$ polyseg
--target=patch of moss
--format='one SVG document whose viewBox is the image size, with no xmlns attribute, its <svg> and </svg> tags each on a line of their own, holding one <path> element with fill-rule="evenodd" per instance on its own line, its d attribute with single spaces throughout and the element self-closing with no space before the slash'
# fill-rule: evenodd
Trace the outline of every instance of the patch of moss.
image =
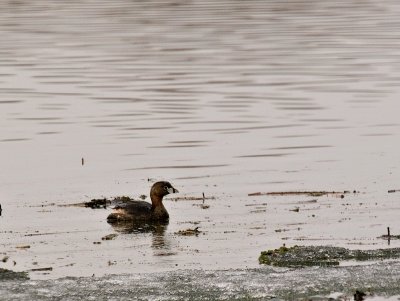
<svg viewBox="0 0 400 301">
<path fill-rule="evenodd" d="M 284 246 L 278 249 L 263 251 L 259 257 L 259 263 L 269 265 L 286 267 L 299 266 L 334 266 L 339 265 L 340 261 L 349 260 L 363 261 L 370 260 L 400 258 L 400 248 L 381 249 L 373 250 L 350 250 L 345 248 L 324 246 L 296 246 L 289 248 Z"/>
<path fill-rule="evenodd" d="M 25 279 L 29 279 L 27 272 L 16 272 L 6 269 L 0 268 L 0 281 L 5 280 L 16 280 L 20 279 L 21 280 Z"/>
</svg>

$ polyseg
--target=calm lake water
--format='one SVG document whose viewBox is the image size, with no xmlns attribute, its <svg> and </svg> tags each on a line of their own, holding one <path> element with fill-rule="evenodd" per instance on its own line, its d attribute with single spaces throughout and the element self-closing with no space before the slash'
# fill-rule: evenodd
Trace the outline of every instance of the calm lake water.
<svg viewBox="0 0 400 301">
<path fill-rule="evenodd" d="M 376 239 L 390 227 L 393 234 L 400 234 L 399 193 L 387 193 L 391 189 L 400 189 L 400 121 L 400 2 L 392 0 L 350 1 L 258 0 L 238 1 L 177 1 L 79 0 L 63 2 L 47 0 L 9 0 L 0 2 L 0 203 L 3 209 L 0 221 L 0 255 L 9 257 L 0 267 L 20 271 L 52 267 L 51 271 L 29 273 L 33 279 L 51 279 L 72 276 L 148 273 L 151 280 L 160 272 L 186 275 L 194 270 L 216 271 L 223 278 L 222 270 L 233 268 L 243 278 L 260 279 L 253 273 L 245 274 L 245 268 L 260 269 L 257 259 L 262 250 L 297 244 L 328 244 L 367 249 L 387 247 L 387 240 Z M 58 206 L 102 197 L 147 195 L 152 182 L 160 179 L 171 181 L 183 197 L 207 197 L 208 210 L 200 208 L 201 201 L 164 201 L 172 219 L 167 228 L 154 232 L 122 234 L 105 222 L 110 211 Z M 247 196 L 255 192 L 293 191 L 298 190 L 358 191 L 342 199 L 332 196 L 316 198 L 305 197 Z M 203 232 L 197 237 L 180 237 L 175 232 L 197 226 Z M 120 234 L 115 240 L 92 244 L 111 232 Z M 264 288 L 262 298 L 276 293 L 273 288 Z M 115 278 L 118 283 L 130 283 L 133 279 Z M 235 282 L 220 290 L 231 293 Z M 48 287 L 50 282 L 39 282 L 38 286 Z M 394 239 L 390 246 L 400 246 Z"/>
</svg>

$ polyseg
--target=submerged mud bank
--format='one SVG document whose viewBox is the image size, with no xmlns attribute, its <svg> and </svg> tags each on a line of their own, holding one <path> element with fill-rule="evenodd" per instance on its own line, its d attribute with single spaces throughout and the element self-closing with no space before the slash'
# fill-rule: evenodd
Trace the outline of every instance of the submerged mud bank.
<svg viewBox="0 0 400 301">
<path fill-rule="evenodd" d="M 278 249 L 270 250 L 261 252 L 259 259 L 259 264 L 264 264 L 283 267 L 321 266 L 336 266 L 340 264 L 340 262 L 348 260 L 363 261 L 374 260 L 393 259 L 400 258 L 400 248 L 394 248 L 370 250 L 350 250 L 342 247 L 322 246 L 295 246 L 288 248 L 284 246 Z"/>
</svg>

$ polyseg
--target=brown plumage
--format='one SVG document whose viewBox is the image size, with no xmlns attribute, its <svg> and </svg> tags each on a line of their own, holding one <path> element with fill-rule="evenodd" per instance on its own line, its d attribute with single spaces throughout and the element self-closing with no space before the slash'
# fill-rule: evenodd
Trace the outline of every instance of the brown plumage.
<svg viewBox="0 0 400 301">
<path fill-rule="evenodd" d="M 179 192 L 168 182 L 165 181 L 155 182 L 150 191 L 151 204 L 147 202 L 143 201 L 130 201 L 120 205 L 118 205 L 114 208 L 114 212 L 107 217 L 107 221 L 110 223 L 114 223 L 122 221 L 126 222 L 133 221 L 168 221 L 169 215 L 162 202 L 164 196 L 169 194 Z"/>
</svg>

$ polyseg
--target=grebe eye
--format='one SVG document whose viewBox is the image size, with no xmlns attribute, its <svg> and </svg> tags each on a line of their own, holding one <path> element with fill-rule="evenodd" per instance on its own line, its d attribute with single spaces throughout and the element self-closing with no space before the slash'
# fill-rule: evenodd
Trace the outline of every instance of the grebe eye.
<svg viewBox="0 0 400 301">
<path fill-rule="evenodd" d="M 171 194 L 175 192 L 173 187 L 164 186 L 164 188 L 167 194 Z"/>
</svg>

